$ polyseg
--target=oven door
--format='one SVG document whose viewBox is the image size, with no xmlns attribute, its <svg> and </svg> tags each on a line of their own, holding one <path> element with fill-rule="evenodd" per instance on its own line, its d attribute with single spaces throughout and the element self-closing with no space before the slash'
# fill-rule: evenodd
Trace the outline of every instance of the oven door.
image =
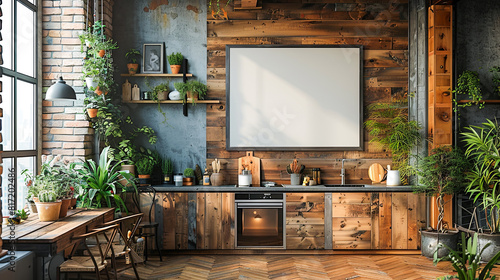
<svg viewBox="0 0 500 280">
<path fill-rule="evenodd" d="M 283 202 L 240 202 L 236 203 L 236 222 L 237 226 L 236 243 L 236 248 L 284 248 L 284 240 L 285 236 L 284 227 L 284 213 Z"/>
</svg>

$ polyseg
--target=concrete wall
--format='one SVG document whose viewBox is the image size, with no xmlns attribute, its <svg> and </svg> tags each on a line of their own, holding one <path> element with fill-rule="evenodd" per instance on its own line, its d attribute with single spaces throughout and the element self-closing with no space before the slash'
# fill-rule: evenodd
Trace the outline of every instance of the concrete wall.
<svg viewBox="0 0 500 280">
<path fill-rule="evenodd" d="M 205 83 L 207 74 L 206 65 L 206 42 L 207 38 L 206 25 L 206 0 L 170 1 L 157 1 L 139 0 L 137 1 L 116 1 L 113 10 L 113 38 L 118 43 L 119 49 L 114 52 L 114 57 L 118 70 L 115 78 L 119 86 L 126 80 L 118 74 L 126 72 L 126 61 L 124 55 L 131 48 L 139 49 L 142 54 L 142 47 L 144 43 L 165 43 L 167 55 L 173 52 L 181 52 L 188 61 L 188 72 L 194 74 L 195 78 Z M 174 172 L 181 172 L 188 167 L 193 167 L 197 164 L 204 168 L 206 149 L 206 105 L 199 104 L 195 106 L 189 105 L 188 117 L 183 116 L 181 104 L 162 104 L 161 108 L 167 115 L 167 123 L 162 123 L 163 117 L 157 108 L 157 104 L 128 104 L 123 106 L 123 110 L 131 114 L 136 124 L 141 125 L 145 124 L 151 126 L 158 134 L 158 143 L 154 146 L 162 155 L 170 157 L 174 163 Z M 137 83 L 142 91 L 148 90 L 144 82 L 144 78 L 132 78 L 128 80 L 133 84 Z M 149 82 L 153 87 L 161 82 L 165 82 L 165 78 L 148 78 Z M 175 82 L 182 82 L 182 79 L 171 79 L 170 83 L 172 89 Z M 165 59 L 165 73 L 171 73 L 169 66 Z M 149 147 L 145 139 L 140 139 L 141 144 Z"/>
<path fill-rule="evenodd" d="M 492 76 L 488 69 L 494 66 L 500 66 L 500 1 L 484 0 L 463 0 L 457 2 L 456 7 L 455 27 L 456 31 L 455 59 L 457 76 L 465 70 L 471 70 L 479 72 L 480 79 L 483 85 L 483 97 L 486 99 L 500 99 L 500 96 L 493 94 L 491 78 Z M 461 110 L 460 126 L 472 124 L 479 124 L 485 121 L 486 118 L 492 119 L 495 117 L 500 117 L 500 108 L 498 104 L 487 104 L 484 109 L 479 110 L 476 106 Z"/>
</svg>

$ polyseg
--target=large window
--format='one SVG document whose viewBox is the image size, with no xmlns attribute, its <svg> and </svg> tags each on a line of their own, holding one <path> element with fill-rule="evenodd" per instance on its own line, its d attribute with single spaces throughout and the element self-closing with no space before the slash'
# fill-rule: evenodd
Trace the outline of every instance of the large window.
<svg viewBox="0 0 500 280">
<path fill-rule="evenodd" d="M 7 200 L 9 183 L 16 186 L 15 196 L 17 210 L 25 206 L 26 188 L 21 175 L 22 170 L 27 169 L 31 172 L 36 171 L 38 139 L 37 110 L 38 89 L 37 82 L 37 59 L 38 55 L 37 48 L 37 5 L 35 0 L 3 0 L 1 3 L 3 27 L 1 31 L 3 39 L 0 43 L 3 49 L 3 65 L 0 65 L 0 80 L 2 84 L 2 102 L 0 106 L 3 111 L 2 124 L 1 128 L 3 149 L 2 200 L 3 214 L 7 214 L 8 201 Z"/>
</svg>

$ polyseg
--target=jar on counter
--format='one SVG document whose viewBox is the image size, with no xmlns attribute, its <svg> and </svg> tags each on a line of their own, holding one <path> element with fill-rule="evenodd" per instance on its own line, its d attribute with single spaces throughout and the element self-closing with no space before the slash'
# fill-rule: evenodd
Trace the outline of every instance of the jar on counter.
<svg viewBox="0 0 500 280">
<path fill-rule="evenodd" d="M 312 171 L 313 179 L 318 185 L 321 184 L 321 172 L 320 168 L 313 168 Z"/>
</svg>

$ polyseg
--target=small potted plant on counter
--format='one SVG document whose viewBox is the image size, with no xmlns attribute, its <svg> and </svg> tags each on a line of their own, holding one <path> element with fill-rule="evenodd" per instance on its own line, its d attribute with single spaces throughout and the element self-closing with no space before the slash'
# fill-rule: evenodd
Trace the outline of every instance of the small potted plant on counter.
<svg viewBox="0 0 500 280">
<path fill-rule="evenodd" d="M 445 194 L 454 194 L 459 193 L 464 190 L 466 182 L 466 173 L 469 168 L 469 163 L 464 154 L 459 148 L 454 148 L 450 146 L 443 146 L 432 150 L 429 156 L 425 157 L 421 162 L 419 166 L 418 174 L 421 178 L 418 185 L 414 187 L 414 191 L 418 193 L 424 193 L 430 196 L 436 196 L 436 202 L 439 213 L 437 224 L 435 229 L 421 232 L 422 236 L 421 242 L 422 254 L 428 258 L 432 258 L 437 249 L 437 256 L 440 258 L 445 256 L 450 252 L 445 248 L 438 248 L 438 243 L 443 243 L 456 250 L 458 235 L 458 231 L 454 230 L 449 230 L 449 226 L 443 223 L 444 211 L 444 207 L 445 203 L 451 203 L 451 201 L 444 201 Z"/>
<path fill-rule="evenodd" d="M 128 61 L 127 68 L 130 75 L 133 75 L 137 73 L 138 71 L 139 64 L 137 62 L 137 58 L 141 55 L 139 51 L 133 48 L 132 47 L 125 55 L 125 56 Z"/>
<path fill-rule="evenodd" d="M 183 185 L 187 186 L 191 186 L 194 185 L 194 178 L 195 174 L 193 169 L 191 168 L 186 168 L 184 171 L 183 175 L 184 175 L 183 181 Z"/>
<path fill-rule="evenodd" d="M 166 158 L 162 160 L 162 166 L 163 178 L 163 184 L 173 184 L 173 165 L 171 160 L 172 159 Z"/>
<path fill-rule="evenodd" d="M 174 85 L 175 87 L 180 93 L 181 98 L 185 100 L 190 101 L 194 104 L 196 104 L 196 101 L 200 99 L 203 100 L 205 97 L 207 93 L 208 89 L 206 85 L 200 82 L 195 80 L 192 80 L 185 83 L 175 83 Z"/>
<path fill-rule="evenodd" d="M 180 71 L 182 63 L 184 58 L 182 54 L 179 52 L 175 53 L 173 53 L 167 56 L 168 58 L 168 62 L 169 62 L 172 73 L 173 74 L 178 74 Z"/>
<path fill-rule="evenodd" d="M 299 165 L 297 159 L 294 159 L 292 163 L 288 165 L 287 166 L 287 173 L 290 174 L 291 181 L 291 185 L 300 185 L 301 183 L 301 175 L 305 168 L 305 166 L 303 165 Z"/>
<path fill-rule="evenodd" d="M 137 160 L 135 164 L 136 165 L 139 181 L 139 185 L 146 185 L 151 184 L 151 175 L 153 171 L 154 166 L 154 162 L 151 158 L 147 156 L 144 156 Z"/>
</svg>

